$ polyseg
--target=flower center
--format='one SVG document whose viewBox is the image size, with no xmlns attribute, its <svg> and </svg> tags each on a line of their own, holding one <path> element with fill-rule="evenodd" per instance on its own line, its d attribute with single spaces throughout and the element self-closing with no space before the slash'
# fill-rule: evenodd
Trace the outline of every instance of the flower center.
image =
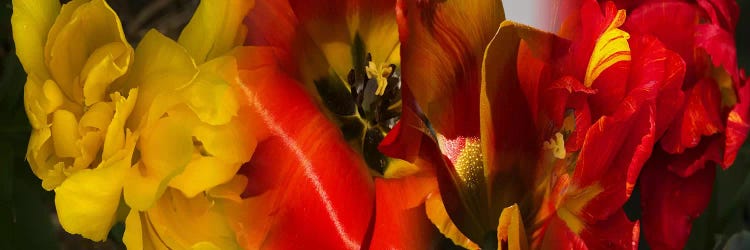
<svg viewBox="0 0 750 250">
<path fill-rule="evenodd" d="M 328 109 L 335 117 L 345 138 L 355 150 L 362 154 L 366 162 L 371 169 L 382 174 L 393 159 L 388 158 L 378 151 L 377 147 L 386 135 L 393 127 L 400 118 L 401 110 L 401 86 L 397 65 L 384 62 L 374 62 L 371 54 L 358 50 L 362 53 L 355 53 L 353 66 L 344 80 L 336 74 L 319 79 L 315 83 L 322 100 Z"/>
</svg>

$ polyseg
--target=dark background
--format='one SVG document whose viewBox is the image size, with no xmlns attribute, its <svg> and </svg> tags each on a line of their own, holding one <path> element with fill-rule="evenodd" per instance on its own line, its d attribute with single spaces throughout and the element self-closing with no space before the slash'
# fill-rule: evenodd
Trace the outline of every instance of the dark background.
<svg viewBox="0 0 750 250">
<path fill-rule="evenodd" d="M 22 94 L 25 74 L 15 54 L 10 27 L 10 18 L 12 11 L 10 0 L 0 0 L 0 249 L 124 249 L 121 239 L 125 227 L 121 224 L 115 225 L 107 241 L 98 243 L 64 232 L 57 221 L 54 206 L 54 192 L 48 192 L 42 189 L 40 180 L 34 176 L 24 158 L 30 130 L 23 107 Z M 750 249 L 750 236 L 743 242 L 726 244 L 728 239 L 733 235 L 750 229 L 750 153 L 750 143 L 746 143 L 739 153 L 734 166 L 725 171 L 717 170 L 717 179 L 711 203 L 703 215 L 695 221 L 687 249 Z M 135 45 L 149 28 L 155 28 L 175 39 L 197 7 L 198 0 L 107 0 L 120 17 L 128 40 Z M 750 69 L 750 5 L 750 0 L 739 0 L 742 15 L 736 33 L 738 58 L 741 68 Z M 631 214 L 639 214 L 637 190 L 632 200 L 624 208 Z M 648 249 L 646 241 L 641 237 L 641 249 Z"/>
</svg>

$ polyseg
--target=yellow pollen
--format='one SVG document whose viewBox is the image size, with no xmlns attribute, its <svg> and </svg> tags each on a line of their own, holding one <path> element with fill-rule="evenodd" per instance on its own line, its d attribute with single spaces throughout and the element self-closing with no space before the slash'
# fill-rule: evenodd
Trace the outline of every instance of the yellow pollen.
<svg viewBox="0 0 750 250">
<path fill-rule="evenodd" d="M 589 62 L 586 72 L 584 83 L 585 87 L 590 87 L 599 75 L 605 70 L 618 62 L 631 60 L 631 51 L 627 40 L 630 38 L 629 33 L 626 32 L 618 28 L 624 23 L 626 15 L 624 10 L 619 10 L 613 20 L 599 38 L 596 43 Z"/>
<path fill-rule="evenodd" d="M 455 162 L 454 167 L 459 177 L 468 186 L 474 188 L 474 185 L 481 180 L 484 168 L 483 161 L 483 157 L 481 151 L 481 144 L 479 138 L 466 138 L 465 145 Z"/>
<path fill-rule="evenodd" d="M 388 64 L 383 63 L 378 67 L 374 62 L 370 61 L 366 67 L 365 65 L 365 70 L 367 74 L 368 78 L 372 79 L 375 78 L 377 82 L 378 86 L 377 91 L 376 89 L 375 95 L 381 96 L 384 94 L 387 84 L 387 77 L 391 75 L 393 68 Z"/>
<path fill-rule="evenodd" d="M 544 148 L 552 151 L 554 157 L 560 159 L 564 159 L 566 155 L 566 152 L 564 138 L 562 133 L 558 132 L 559 133 L 556 133 L 554 138 L 552 138 L 544 143 Z"/>
</svg>

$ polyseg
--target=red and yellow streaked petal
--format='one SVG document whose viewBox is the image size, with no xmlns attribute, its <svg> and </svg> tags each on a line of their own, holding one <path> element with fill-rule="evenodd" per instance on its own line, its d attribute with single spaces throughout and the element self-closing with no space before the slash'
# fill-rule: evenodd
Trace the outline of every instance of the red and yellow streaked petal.
<svg viewBox="0 0 750 250">
<path fill-rule="evenodd" d="M 548 226 L 541 239 L 541 249 L 557 249 L 561 250 L 566 249 L 570 249 L 583 250 L 588 249 L 586 243 L 580 236 L 569 229 L 565 223 L 565 222 L 555 215 L 548 224 Z"/>
<path fill-rule="evenodd" d="M 692 88 L 686 91 L 686 102 L 681 113 L 677 116 L 660 141 L 662 149 L 670 153 L 679 153 L 683 152 L 687 149 L 697 146 L 703 136 L 709 136 L 718 133 L 723 132 L 724 128 L 720 118 L 721 100 L 721 94 L 715 81 L 709 78 L 704 78 L 696 83 Z"/>
<path fill-rule="evenodd" d="M 680 1 L 674 1 L 658 2 L 654 1 L 641 4 L 637 7 L 628 13 L 628 17 L 623 29 L 633 34 L 646 34 L 655 36 L 664 44 L 667 49 L 677 52 L 685 62 L 687 69 L 685 79 L 689 82 L 695 81 L 697 77 L 695 70 L 696 65 L 695 58 L 694 39 L 696 27 L 701 16 L 701 10 L 692 4 Z M 681 32 L 674 32 L 676 27 L 680 27 Z"/>
</svg>

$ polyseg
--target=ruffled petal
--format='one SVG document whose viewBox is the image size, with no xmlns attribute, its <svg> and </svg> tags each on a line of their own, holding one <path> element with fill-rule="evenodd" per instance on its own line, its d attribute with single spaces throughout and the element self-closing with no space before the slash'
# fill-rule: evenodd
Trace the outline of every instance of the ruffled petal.
<svg viewBox="0 0 750 250">
<path fill-rule="evenodd" d="M 149 209 L 165 190 L 169 181 L 173 177 L 183 171 L 192 158 L 194 149 L 191 128 L 185 126 L 183 120 L 170 116 L 158 120 L 153 126 L 143 132 L 139 145 L 141 162 L 131 169 L 128 180 L 125 184 L 125 200 L 133 209 L 144 210 Z M 130 188 L 136 186 L 138 188 Z"/>
<path fill-rule="evenodd" d="M 628 17 L 623 29 L 633 34 L 646 34 L 655 36 L 664 44 L 667 49 L 677 52 L 686 64 L 686 81 L 692 82 L 697 80 L 696 69 L 695 43 L 694 43 L 697 20 L 701 18 L 701 11 L 693 4 L 681 1 L 669 1 L 661 2 L 654 1 L 641 4 L 637 7 L 628 13 Z M 674 32 L 676 27 L 680 27 L 681 32 Z"/>
<path fill-rule="evenodd" d="M 200 195 L 193 198 L 188 198 L 182 195 L 179 191 L 170 189 L 156 203 L 154 207 L 143 213 L 148 220 L 145 226 L 152 227 L 158 237 L 150 240 L 155 241 L 161 241 L 171 249 L 240 249 L 230 226 L 228 219 L 222 212 L 222 200 L 213 200 L 205 195 Z"/>
<path fill-rule="evenodd" d="M 154 30 L 150 30 L 141 41 L 135 51 L 135 60 L 129 72 L 128 77 L 119 88 L 126 89 L 138 87 L 139 91 L 139 99 L 132 112 L 133 116 L 128 121 L 127 126 L 132 129 L 139 128 L 144 120 L 149 123 L 157 120 L 172 106 L 182 101 L 174 95 L 179 90 L 189 85 L 197 75 L 199 71 L 197 66 L 186 50 L 177 43 Z"/>
<path fill-rule="evenodd" d="M 169 186 L 182 191 L 187 198 L 192 198 L 202 192 L 229 181 L 233 178 L 243 163 L 247 162 L 252 155 L 257 143 L 251 134 L 246 133 L 240 129 L 243 125 L 236 120 L 228 124 L 219 126 L 198 125 L 193 131 L 193 141 L 201 145 L 200 152 L 194 152 L 190 161 L 182 172 L 169 181 Z M 241 143 L 237 143 L 236 138 L 247 138 Z"/>
<path fill-rule="evenodd" d="M 49 39 L 45 48 L 45 57 L 50 74 L 60 86 L 63 92 L 76 103 L 83 104 L 84 91 L 88 92 L 91 99 L 87 104 L 92 104 L 103 97 L 103 91 L 112 80 L 124 74 L 132 56 L 132 49 L 125 38 L 120 21 L 117 15 L 104 0 L 94 0 L 89 2 L 83 1 L 74 1 L 63 6 L 60 15 L 49 32 Z M 98 68 L 106 71 L 90 71 Z M 83 42 L 83 37 L 89 40 Z"/>
<path fill-rule="evenodd" d="M 136 141 L 138 136 L 128 133 L 126 146 L 112 157 L 104 161 L 96 169 L 84 169 L 69 177 L 56 189 L 55 203 L 60 223 L 66 231 L 77 234 L 96 241 L 105 240 L 111 227 L 115 222 L 117 209 L 121 199 L 122 185 L 129 167 Z"/>
<path fill-rule="evenodd" d="M 709 78 L 705 78 L 696 83 L 693 87 L 685 92 L 687 96 L 682 110 L 660 141 L 662 149 L 670 153 L 680 153 L 689 148 L 695 147 L 701 141 L 701 137 L 723 132 L 724 128 L 720 118 L 721 110 L 721 94 L 715 81 Z"/>
</svg>

